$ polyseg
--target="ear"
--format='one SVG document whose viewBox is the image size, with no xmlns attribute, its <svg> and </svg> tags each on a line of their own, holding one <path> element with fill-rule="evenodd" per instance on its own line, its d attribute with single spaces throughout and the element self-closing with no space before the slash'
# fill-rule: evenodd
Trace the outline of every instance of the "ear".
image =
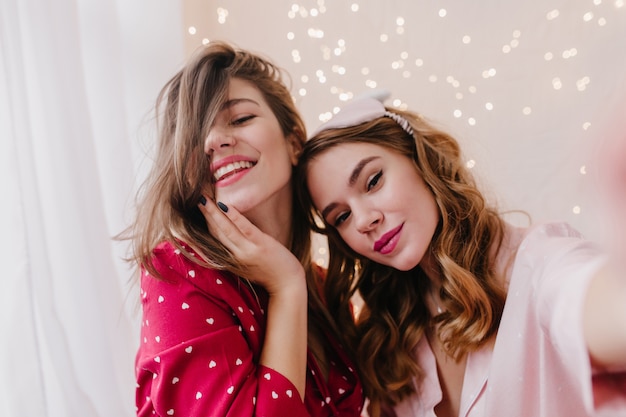
<svg viewBox="0 0 626 417">
<path fill-rule="evenodd" d="M 290 159 L 293 166 L 297 164 L 299 156 L 302 150 L 302 146 L 303 144 L 301 139 L 303 135 L 296 129 L 290 133 L 286 138 L 289 147 Z"/>
</svg>

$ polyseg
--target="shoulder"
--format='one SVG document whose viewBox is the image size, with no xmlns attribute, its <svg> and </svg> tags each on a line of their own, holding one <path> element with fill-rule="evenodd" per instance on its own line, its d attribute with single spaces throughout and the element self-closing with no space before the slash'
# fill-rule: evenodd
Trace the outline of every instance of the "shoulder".
<svg viewBox="0 0 626 417">
<path fill-rule="evenodd" d="M 538 239 L 563 238 L 584 239 L 584 236 L 577 230 L 567 222 L 547 222 L 543 223 L 539 223 L 532 226 L 527 229 L 526 238 L 529 239 Z"/>
<path fill-rule="evenodd" d="M 535 225 L 525 230 L 524 235 L 518 247 L 515 259 L 512 280 L 519 279 L 532 282 L 537 294 L 544 292 L 554 295 L 567 282 L 567 286 L 577 285 L 584 287 L 592 275 L 606 260 L 606 255 L 596 243 L 587 239 L 578 231 L 566 222 L 559 223 L 544 223 Z"/>
<path fill-rule="evenodd" d="M 152 262 L 159 276 L 154 276 L 142 269 L 140 292 L 141 301 L 145 315 L 152 316 L 161 323 L 169 323 L 169 328 L 182 327 L 180 320 L 187 322 L 191 316 L 198 314 L 204 315 L 209 313 L 213 314 L 211 320 L 217 321 L 220 314 L 225 314 L 225 318 L 233 319 L 235 310 L 248 305 L 257 305 L 253 298 L 235 275 L 228 272 L 201 265 L 188 258 L 184 253 L 187 247 L 183 242 L 180 248 L 169 242 L 163 242 L 154 249 Z"/>
<path fill-rule="evenodd" d="M 518 248 L 518 254 L 521 258 L 532 259 L 536 259 L 546 264 L 556 261 L 560 259 L 568 262 L 577 261 L 586 262 L 591 257 L 596 257 L 601 255 L 600 247 L 594 242 L 587 239 L 577 230 L 569 224 L 565 222 L 555 222 L 551 223 L 542 223 L 534 225 L 526 230 Z"/>
<path fill-rule="evenodd" d="M 185 265 L 192 262 L 185 255 L 182 251 L 188 248 L 184 242 L 178 242 L 182 249 L 178 248 L 173 242 L 167 241 L 163 241 L 157 246 L 155 248 L 152 253 L 152 262 L 158 272 L 167 272 L 167 270 L 174 270 L 179 269 Z M 192 251 L 190 254 L 195 255 Z"/>
<path fill-rule="evenodd" d="M 164 277 L 172 277 L 172 275 L 178 275 L 184 278 L 195 278 L 201 269 L 204 275 L 224 276 L 226 273 L 219 270 L 201 265 L 202 260 L 191 247 L 184 242 L 177 242 L 180 247 L 169 241 L 162 242 L 153 250 L 151 259 L 156 271 Z"/>
<path fill-rule="evenodd" d="M 534 224 L 528 227 L 517 227 L 505 222 L 505 229 L 503 242 L 503 246 L 516 251 L 518 248 L 527 247 L 531 242 L 535 243 L 557 238 L 561 238 L 584 239 L 583 235 L 567 222 L 545 222 Z"/>
<path fill-rule="evenodd" d="M 180 248 L 171 242 L 161 242 L 153 251 L 151 261 L 158 275 L 157 277 L 151 276 L 146 270 L 142 270 L 142 287 L 163 287 L 178 288 L 178 292 L 183 287 L 187 287 L 191 290 L 214 295 L 221 294 L 220 298 L 229 287 L 239 287 L 239 280 L 232 273 L 207 266 L 195 252 L 185 242 L 178 242 Z"/>
</svg>

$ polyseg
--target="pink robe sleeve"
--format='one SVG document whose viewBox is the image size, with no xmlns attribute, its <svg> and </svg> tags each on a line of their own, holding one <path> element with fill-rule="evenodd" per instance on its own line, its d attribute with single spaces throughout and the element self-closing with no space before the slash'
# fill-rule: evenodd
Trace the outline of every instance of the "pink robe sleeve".
<svg viewBox="0 0 626 417">
<path fill-rule="evenodd" d="M 533 237 L 538 241 L 544 241 L 536 247 L 544 255 L 536 257 L 545 260 L 542 268 L 537 269 L 542 272 L 536 278 L 534 291 L 536 292 L 538 318 L 543 331 L 554 347 L 556 356 L 548 356 L 547 352 L 544 366 L 557 368 L 558 364 L 564 364 L 558 368 L 563 370 L 562 381 L 566 379 L 572 384 L 582 400 L 588 414 L 609 415 L 626 412 L 626 372 L 606 372 L 592 367 L 583 334 L 583 307 L 588 286 L 595 273 L 606 263 L 606 258 L 593 243 L 584 239 L 574 230 L 563 224 L 553 224 L 546 228 L 545 235 L 558 235 L 547 240 L 540 234 Z M 531 238 L 527 245 L 532 246 L 534 243 Z"/>
<path fill-rule="evenodd" d="M 137 416 L 224 416 L 233 417 L 293 415 L 309 416 L 294 385 L 281 374 L 258 364 L 265 326 L 264 312 L 257 301 L 241 291 L 238 280 L 217 271 L 204 269 L 188 261 L 169 245 L 155 252 L 155 264 L 164 279 L 158 280 L 151 276 L 143 274 L 141 288 L 143 315 L 140 346 L 136 360 L 137 389 L 136 394 Z"/>
</svg>

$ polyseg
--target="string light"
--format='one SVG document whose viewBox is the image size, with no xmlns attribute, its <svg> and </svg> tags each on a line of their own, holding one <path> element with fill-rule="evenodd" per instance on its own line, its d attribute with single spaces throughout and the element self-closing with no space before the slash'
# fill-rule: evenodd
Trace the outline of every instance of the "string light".
<svg viewBox="0 0 626 417">
<path fill-rule="evenodd" d="M 225 24 L 229 13 L 227 9 L 221 7 L 217 9 L 218 19 L 218 23 L 223 24 Z"/>
<path fill-rule="evenodd" d="M 560 13 L 557 9 L 551 10 L 553 11 L 548 12 L 546 18 L 550 21 L 556 19 L 560 14 Z"/>
<path fill-rule="evenodd" d="M 468 11 L 462 2 L 427 8 L 422 3 L 421 15 L 415 13 L 414 4 L 410 1 L 393 3 L 396 10 L 379 11 L 386 6 L 355 0 L 346 3 L 311 0 L 300 4 L 293 2 L 273 17 L 272 29 L 285 27 L 279 38 L 272 38 L 275 31 L 267 31 L 262 43 L 258 35 L 245 31 L 244 6 L 208 7 L 206 16 L 214 16 L 212 21 L 199 22 L 195 15 L 185 24 L 186 42 L 208 44 L 210 39 L 231 39 L 244 48 L 248 45 L 283 64 L 290 76 L 296 104 L 304 104 L 311 128 L 331 118 L 341 104 L 368 90 L 389 89 L 392 95 L 390 101 L 396 108 L 407 108 L 433 115 L 461 139 L 469 133 L 472 144 L 489 149 L 489 141 L 532 140 L 518 135 L 544 127 L 550 122 L 574 141 L 585 136 L 592 140 L 591 126 L 597 116 L 587 110 L 597 104 L 598 91 L 611 81 L 611 76 L 626 58 L 613 63 L 620 53 L 617 49 L 609 56 L 610 49 L 626 45 L 626 36 L 613 40 L 612 33 L 626 33 L 625 0 L 592 0 L 583 4 L 562 9 L 554 8 L 480 24 L 462 18 Z M 561 204 L 562 217 L 573 216 L 583 218 L 582 202 L 570 199 L 578 204 Z M 497 132 L 496 115 L 516 127 L 509 136 Z M 585 176 L 589 165 L 587 154 L 568 172 Z M 559 114 L 559 108 L 568 108 L 567 118 L 556 120 L 545 117 L 547 113 Z M 466 161 L 467 168 L 475 168 L 481 156 Z M 319 252 L 314 258 L 319 264 L 327 254 Z M 584 38 L 564 35 L 584 31 Z M 605 60 L 606 65 L 593 67 L 594 61 Z M 370 16 L 381 16 L 373 25 Z M 489 169 L 490 164 L 480 163 L 481 169 Z M 567 100 L 564 106 L 557 100 Z M 571 191 L 577 187 L 563 187 Z"/>
</svg>

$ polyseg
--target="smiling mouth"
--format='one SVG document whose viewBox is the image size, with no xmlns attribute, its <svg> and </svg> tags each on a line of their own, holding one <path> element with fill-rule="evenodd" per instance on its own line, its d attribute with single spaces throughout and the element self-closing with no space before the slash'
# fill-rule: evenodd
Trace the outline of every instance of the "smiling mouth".
<svg viewBox="0 0 626 417">
<path fill-rule="evenodd" d="M 252 162 L 248 161 L 239 161 L 231 163 L 219 168 L 214 172 L 213 177 L 216 182 L 222 180 L 231 176 L 237 173 L 250 168 L 256 165 Z"/>
</svg>

